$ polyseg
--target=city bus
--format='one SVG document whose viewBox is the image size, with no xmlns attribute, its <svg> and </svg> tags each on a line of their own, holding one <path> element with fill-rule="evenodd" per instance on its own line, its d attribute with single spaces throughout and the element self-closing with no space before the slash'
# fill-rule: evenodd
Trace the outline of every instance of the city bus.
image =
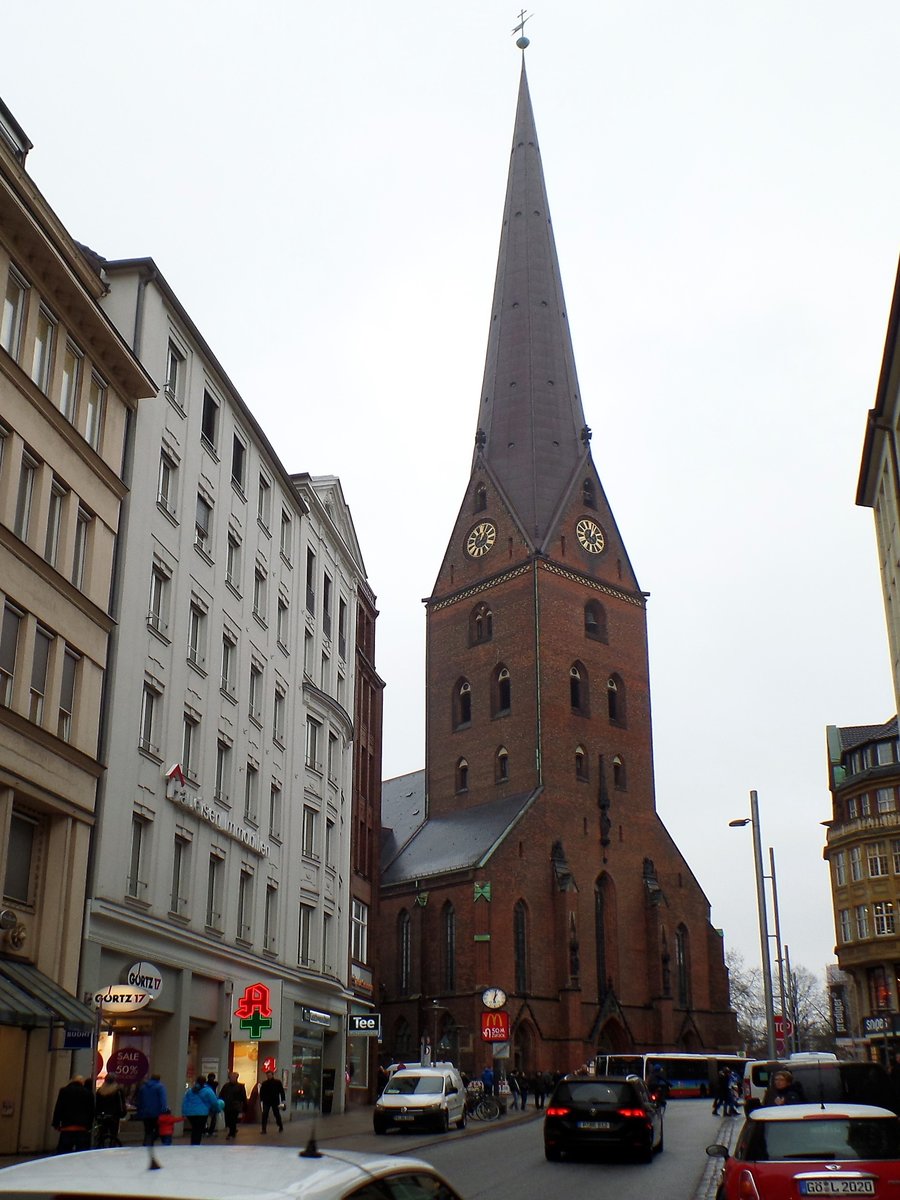
<svg viewBox="0 0 900 1200">
<path fill-rule="evenodd" d="M 645 1080 L 651 1077 L 656 1067 L 661 1067 L 669 1084 L 669 1098 L 708 1097 L 715 1093 L 719 1069 L 725 1066 L 735 1070 L 742 1078 L 746 1057 L 733 1054 L 698 1054 L 659 1052 L 646 1053 L 598 1054 L 595 1059 L 596 1073 L 613 1075 L 630 1074 L 638 1075 Z"/>
</svg>

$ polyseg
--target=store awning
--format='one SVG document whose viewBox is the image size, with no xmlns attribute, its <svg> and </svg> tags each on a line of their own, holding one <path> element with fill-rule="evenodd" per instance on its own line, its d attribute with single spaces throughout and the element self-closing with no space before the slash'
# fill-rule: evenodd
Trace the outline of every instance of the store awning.
<svg viewBox="0 0 900 1200">
<path fill-rule="evenodd" d="M 26 1027 L 47 1026 L 63 1024 L 68 1028 L 92 1028 L 96 1018 L 92 1010 L 31 964 L 9 959 L 0 959 L 0 1023 Z"/>
</svg>

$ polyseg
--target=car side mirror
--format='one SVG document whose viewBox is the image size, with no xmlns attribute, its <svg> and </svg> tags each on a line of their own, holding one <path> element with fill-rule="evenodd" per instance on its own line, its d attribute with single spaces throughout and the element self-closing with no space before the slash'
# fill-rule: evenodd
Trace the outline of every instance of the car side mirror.
<svg viewBox="0 0 900 1200">
<path fill-rule="evenodd" d="M 712 1158 L 718 1158 L 727 1159 L 729 1156 L 729 1148 L 723 1144 L 713 1144 L 706 1147 L 705 1153 Z"/>
</svg>

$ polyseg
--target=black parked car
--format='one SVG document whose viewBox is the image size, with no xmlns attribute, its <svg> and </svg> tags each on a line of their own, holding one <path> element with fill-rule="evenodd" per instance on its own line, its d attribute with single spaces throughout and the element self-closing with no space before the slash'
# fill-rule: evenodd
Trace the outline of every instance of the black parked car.
<svg viewBox="0 0 900 1200">
<path fill-rule="evenodd" d="M 566 1154 L 582 1151 L 619 1151 L 638 1158 L 642 1162 L 649 1163 L 654 1154 L 663 1150 L 663 1117 L 661 1109 L 652 1099 L 643 1081 L 637 1076 L 606 1076 L 590 1077 L 572 1076 L 561 1079 L 556 1085 L 545 1110 L 544 1127 L 545 1157 L 551 1161 L 558 1161 Z"/>
</svg>

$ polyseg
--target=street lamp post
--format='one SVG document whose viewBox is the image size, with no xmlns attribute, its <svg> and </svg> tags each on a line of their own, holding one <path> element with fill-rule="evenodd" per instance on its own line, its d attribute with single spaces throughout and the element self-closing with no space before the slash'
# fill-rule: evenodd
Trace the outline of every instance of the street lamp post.
<svg viewBox="0 0 900 1200">
<path fill-rule="evenodd" d="M 757 791 L 751 789 L 750 796 L 751 817 L 729 821 L 729 827 L 740 827 L 750 824 L 752 829 L 762 970 L 767 1039 L 767 1051 L 769 1058 L 775 1059 L 775 1028 L 772 991 L 772 979 L 762 849 L 759 820 Z"/>
</svg>

